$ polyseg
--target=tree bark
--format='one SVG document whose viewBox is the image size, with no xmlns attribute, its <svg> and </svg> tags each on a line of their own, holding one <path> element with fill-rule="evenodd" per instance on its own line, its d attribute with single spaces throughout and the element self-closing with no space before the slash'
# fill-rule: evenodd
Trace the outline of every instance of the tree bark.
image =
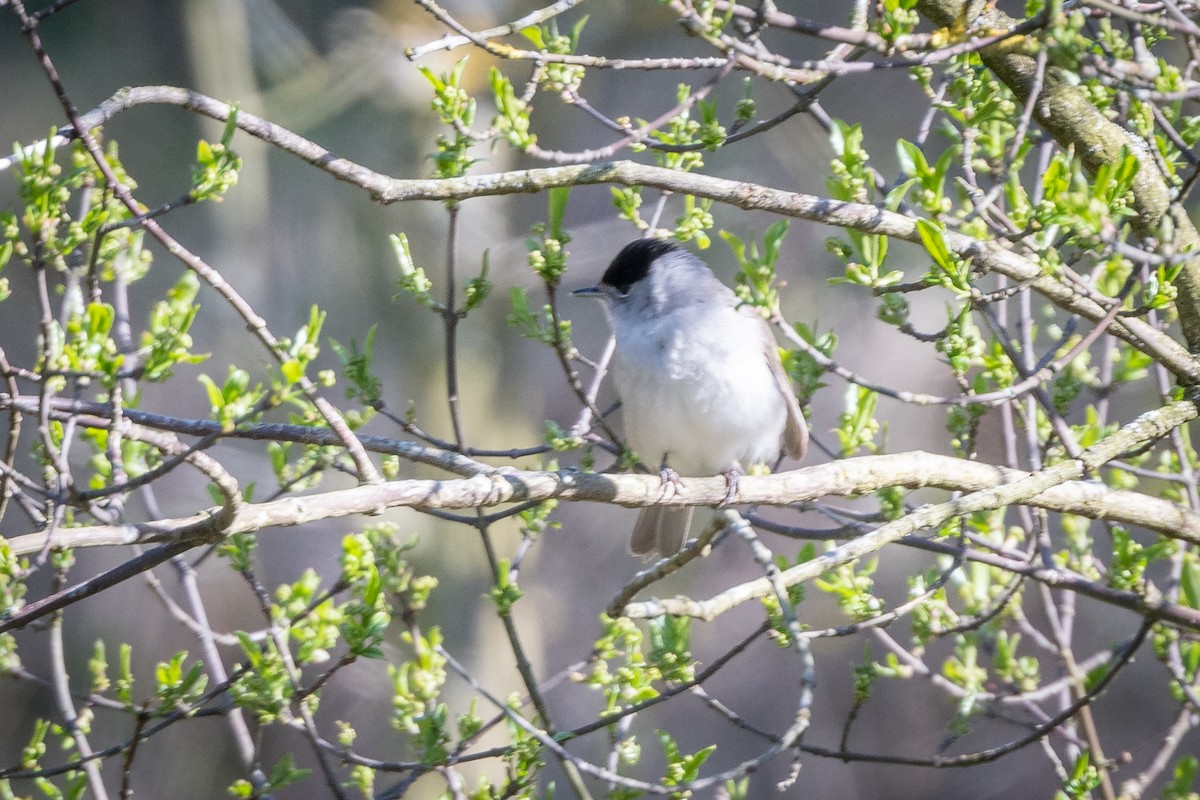
<svg viewBox="0 0 1200 800">
<path fill-rule="evenodd" d="M 1176 253 L 1200 253 L 1200 235 L 1183 209 L 1172 202 L 1170 188 L 1147 150 L 1147 145 L 1104 116 L 1081 91 L 1070 83 L 1059 68 L 1047 66 L 1040 94 L 1033 107 L 1033 118 L 1063 147 L 1072 147 L 1092 175 L 1104 164 L 1118 161 L 1123 146 L 1134 153 L 1141 164 L 1133 185 L 1133 207 L 1138 215 L 1131 221 L 1138 237 L 1159 237 L 1165 216 L 1172 220 L 1174 234 L 1171 246 Z M 984 63 L 1022 102 L 1026 102 L 1036 82 L 1036 59 L 1024 48 L 1018 47 L 1014 37 L 982 49 L 980 55 Z M 1200 255 L 1187 260 L 1175 281 L 1177 292 L 1176 305 L 1185 339 L 1192 354 L 1200 352 Z M 962 0 L 919 0 L 917 9 L 925 18 L 942 27 L 951 27 L 964 19 L 969 7 L 978 8 L 980 4 Z M 969 27 L 993 30 L 1010 28 L 1022 22 L 994 8 L 986 7 L 976 16 L 965 20 Z"/>
</svg>

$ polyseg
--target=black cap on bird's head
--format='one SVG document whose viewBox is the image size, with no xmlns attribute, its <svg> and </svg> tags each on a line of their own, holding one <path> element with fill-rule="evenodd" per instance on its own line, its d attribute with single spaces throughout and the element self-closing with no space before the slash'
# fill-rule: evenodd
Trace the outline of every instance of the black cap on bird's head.
<svg viewBox="0 0 1200 800">
<path fill-rule="evenodd" d="M 661 257 L 670 253 L 685 252 L 672 242 L 655 238 L 642 238 L 629 243 L 617 254 L 605 272 L 599 285 L 576 290 L 572 293 L 578 296 L 594 296 L 611 295 L 614 291 L 619 296 L 626 296 L 632 286 L 646 277 L 649 273 L 652 263 Z"/>
<path fill-rule="evenodd" d="M 627 293 L 629 287 L 646 277 L 653 262 L 663 255 L 680 250 L 675 244 L 666 240 L 651 238 L 643 238 L 632 242 L 624 247 L 613 260 L 601 279 L 601 283 L 611 286 L 623 293 Z"/>
</svg>

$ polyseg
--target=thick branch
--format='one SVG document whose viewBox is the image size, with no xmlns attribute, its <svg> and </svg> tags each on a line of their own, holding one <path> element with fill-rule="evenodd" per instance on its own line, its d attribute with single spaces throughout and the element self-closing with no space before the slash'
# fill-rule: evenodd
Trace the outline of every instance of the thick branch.
<svg viewBox="0 0 1200 800">
<path fill-rule="evenodd" d="M 188 517 L 145 522 L 60 529 L 53 534 L 56 547 L 101 546 L 178 540 L 181 536 L 199 542 L 231 535 L 354 515 L 378 513 L 388 508 L 407 507 L 424 510 L 457 509 L 550 499 L 612 503 L 628 507 L 659 505 L 715 506 L 725 499 L 729 487 L 723 477 L 683 478 L 678 491 L 665 491 L 658 475 L 580 473 L 570 470 L 539 472 L 501 468 L 471 478 L 447 480 L 402 480 L 242 506 L 227 526 L 221 529 L 207 511 Z M 785 505 L 831 496 L 863 495 L 891 486 L 973 492 L 1021 484 L 1038 475 L 920 451 L 854 458 L 767 476 L 745 476 L 738 481 L 733 500 L 734 504 Z M 1017 501 L 1054 511 L 1143 527 L 1183 541 L 1200 544 L 1200 515 L 1180 505 L 1134 492 L 1111 489 L 1099 483 L 1067 480 Z M 8 540 L 16 554 L 38 552 L 45 544 L 45 533 L 31 533 Z M 1193 408 L 1183 402 L 1167 408 Z"/>
<path fill-rule="evenodd" d="M 1034 119 L 1063 147 L 1073 147 L 1087 169 L 1094 174 L 1102 165 L 1117 163 L 1123 148 L 1134 153 L 1141 164 L 1133 185 L 1134 229 L 1142 237 L 1160 237 L 1165 216 L 1173 221 L 1174 239 L 1170 244 L 1175 253 L 1200 253 L 1200 235 L 1183 209 L 1172 201 L 1170 188 L 1150 155 L 1145 142 L 1135 138 L 1119 125 L 1104 116 L 1059 68 L 1049 67 L 1045 72 L 1040 95 L 1033 106 Z M 985 65 L 1024 103 L 1038 84 L 1036 58 L 1029 54 L 1033 48 L 1023 48 L 1011 40 L 980 50 Z M 1178 292 L 1177 306 L 1184 335 L 1192 352 L 1200 351 L 1200 254 L 1187 260 L 1175 281 Z M 920 13 L 938 25 L 949 28 L 962 20 L 969 4 L 964 0 L 920 0 L 917 6 Z M 988 3 L 978 18 L 964 21 L 974 27 L 1007 28 L 1019 22 Z"/>
</svg>

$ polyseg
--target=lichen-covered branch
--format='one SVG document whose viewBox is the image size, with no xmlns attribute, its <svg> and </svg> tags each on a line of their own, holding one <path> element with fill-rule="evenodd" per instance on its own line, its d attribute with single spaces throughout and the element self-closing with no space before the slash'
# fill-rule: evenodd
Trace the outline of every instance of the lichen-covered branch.
<svg viewBox="0 0 1200 800">
<path fill-rule="evenodd" d="M 1041 91 L 1033 105 L 1033 117 L 1062 147 L 1072 147 L 1092 174 L 1104 164 L 1117 164 L 1124 149 L 1134 153 L 1141 165 L 1133 184 L 1134 227 L 1139 237 L 1161 237 L 1165 218 L 1170 220 L 1174 238 L 1169 244 L 1174 253 L 1200 253 L 1200 235 L 1184 209 L 1172 201 L 1171 189 L 1150 156 L 1146 144 L 1109 119 L 1058 69 L 1049 65 L 1041 82 Z M 980 56 L 985 64 L 1023 103 L 1038 84 L 1034 42 L 1023 36 L 1019 41 L 1005 41 L 980 50 Z M 949 29 L 961 24 L 988 29 L 1007 28 L 1019 22 L 990 4 L 983 4 L 978 18 L 964 19 L 971 5 L 965 0 L 922 0 L 916 5 L 919 12 L 936 24 Z M 1193 352 L 1200 351 L 1200 254 L 1186 261 L 1175 282 L 1179 295 L 1176 303 L 1185 339 Z"/>
</svg>

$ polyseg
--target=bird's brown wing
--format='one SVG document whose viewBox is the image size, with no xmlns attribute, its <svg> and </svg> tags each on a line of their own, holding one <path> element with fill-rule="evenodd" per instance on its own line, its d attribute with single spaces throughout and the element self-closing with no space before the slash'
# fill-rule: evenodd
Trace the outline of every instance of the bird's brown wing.
<svg viewBox="0 0 1200 800">
<path fill-rule="evenodd" d="M 764 321 L 765 339 L 765 356 L 777 386 L 784 398 L 787 409 L 787 420 L 783 438 L 784 450 L 789 457 L 798 460 L 803 458 L 808 448 L 809 435 L 807 425 L 792 388 L 790 380 L 783 368 L 773 336 Z"/>
</svg>

